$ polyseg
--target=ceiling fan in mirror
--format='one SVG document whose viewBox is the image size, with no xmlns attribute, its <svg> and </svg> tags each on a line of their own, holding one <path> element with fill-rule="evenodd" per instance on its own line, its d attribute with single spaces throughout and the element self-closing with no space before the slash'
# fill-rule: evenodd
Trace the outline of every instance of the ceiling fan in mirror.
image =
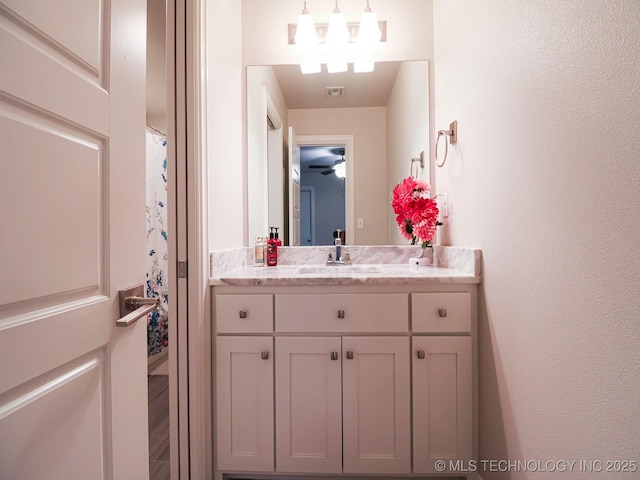
<svg viewBox="0 0 640 480">
<path fill-rule="evenodd" d="M 344 178 L 344 166 L 345 158 L 344 160 L 345 149 L 341 147 L 339 148 L 335 148 L 330 151 L 335 155 L 338 155 L 342 158 L 335 159 L 333 165 L 329 164 L 312 164 L 308 165 L 308 169 L 324 169 L 320 173 L 324 175 L 328 175 L 334 172 L 338 177 Z M 324 157 L 319 160 L 326 159 L 333 160 L 333 156 L 329 157 Z"/>
</svg>

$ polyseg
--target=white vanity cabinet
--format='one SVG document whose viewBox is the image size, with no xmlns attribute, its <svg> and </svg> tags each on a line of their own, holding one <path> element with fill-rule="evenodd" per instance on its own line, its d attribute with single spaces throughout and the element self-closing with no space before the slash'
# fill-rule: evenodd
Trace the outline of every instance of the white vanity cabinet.
<svg viewBox="0 0 640 480">
<path fill-rule="evenodd" d="M 468 465 L 468 459 L 473 459 L 473 385 L 472 328 L 475 317 L 472 307 L 475 303 L 474 291 L 460 292 L 445 292 L 415 293 L 411 294 L 412 339 L 413 445 L 413 473 L 428 474 L 438 474 L 434 464 L 438 460 L 444 460 L 449 466 L 449 461 L 465 460 L 464 465 Z"/>
<path fill-rule="evenodd" d="M 350 337 L 276 337 L 276 470 L 280 472 L 311 473 L 410 473 L 410 408 L 409 337 Z"/>
<path fill-rule="evenodd" d="M 216 426 L 217 462 L 220 469 L 229 470 L 258 471 L 273 471 L 274 463 L 273 362 L 273 338 L 269 336 L 258 337 L 242 336 L 221 336 L 216 339 L 216 395 L 217 405 Z"/>
<path fill-rule="evenodd" d="M 217 295 L 214 301 L 217 335 L 214 340 L 215 352 L 215 384 L 217 412 L 215 425 L 218 468 L 226 470 L 259 471 L 274 471 L 274 431 L 273 336 L 273 296 L 269 294 L 252 295 Z M 264 334 L 259 336 L 251 334 Z"/>
<path fill-rule="evenodd" d="M 331 476 L 373 474 L 390 477 L 443 474 L 435 469 L 435 460 L 460 461 L 465 465 L 477 455 L 476 429 L 474 425 L 475 387 L 476 286 L 472 284 L 296 286 L 217 286 L 213 288 L 215 364 L 215 420 L 216 479 L 224 473 L 260 472 L 280 479 L 292 474 L 322 474 Z"/>
</svg>

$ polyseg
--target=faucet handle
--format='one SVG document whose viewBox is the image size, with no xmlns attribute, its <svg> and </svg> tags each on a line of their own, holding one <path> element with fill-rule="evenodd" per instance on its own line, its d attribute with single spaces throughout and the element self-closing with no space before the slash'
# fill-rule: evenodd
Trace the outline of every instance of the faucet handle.
<svg viewBox="0 0 640 480">
<path fill-rule="evenodd" d="M 350 255 L 349 251 L 345 251 L 343 254 L 343 260 L 345 263 L 349 263 L 351 262 Z"/>
<path fill-rule="evenodd" d="M 338 237 L 334 239 L 334 245 L 336 246 L 340 246 L 342 245 L 341 238 Z"/>
</svg>

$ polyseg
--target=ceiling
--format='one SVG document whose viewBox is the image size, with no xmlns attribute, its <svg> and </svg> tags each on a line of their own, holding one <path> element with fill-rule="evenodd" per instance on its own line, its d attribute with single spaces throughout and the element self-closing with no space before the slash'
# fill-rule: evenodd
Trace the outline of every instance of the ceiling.
<svg viewBox="0 0 640 480">
<path fill-rule="evenodd" d="M 351 64 L 349 72 L 328 74 L 324 65 L 322 72 L 315 74 L 302 74 L 298 65 L 276 65 L 272 67 L 281 89 L 287 105 L 288 109 L 333 108 L 379 107 L 386 106 L 393 85 L 402 62 L 376 62 L 374 72 L 362 73 L 353 73 Z M 342 157 L 335 152 L 336 146 L 309 146 L 301 149 L 301 166 L 305 172 L 321 173 L 323 169 L 308 169 L 309 164 L 332 165 Z M 327 96 L 326 91 L 328 87 L 344 87 L 344 96 Z"/>
<path fill-rule="evenodd" d="M 402 62 L 376 62 L 374 72 L 364 73 L 353 73 L 351 64 L 349 72 L 328 74 L 324 65 L 322 73 L 302 75 L 299 65 L 281 65 L 273 66 L 274 72 L 282 91 L 289 109 L 322 108 L 340 108 L 386 106 L 388 97 Z M 326 96 L 326 87 L 344 87 L 344 95 L 335 97 Z"/>
</svg>

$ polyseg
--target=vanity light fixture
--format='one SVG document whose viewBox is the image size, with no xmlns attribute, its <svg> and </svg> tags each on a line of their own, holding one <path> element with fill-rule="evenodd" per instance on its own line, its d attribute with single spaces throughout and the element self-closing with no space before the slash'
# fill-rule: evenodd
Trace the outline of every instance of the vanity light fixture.
<svg viewBox="0 0 640 480">
<path fill-rule="evenodd" d="M 318 41 L 318 35 L 312 17 L 307 8 L 306 0 L 305 0 L 303 9 L 298 18 L 298 22 L 296 28 L 295 39 L 295 43 L 301 47 L 312 51 L 317 47 Z M 321 65 L 318 63 L 309 63 L 300 65 L 302 74 L 319 73 L 321 70 Z"/>
<path fill-rule="evenodd" d="M 360 54 L 366 57 L 371 55 L 371 51 L 380 40 L 382 33 L 379 26 L 376 15 L 371 9 L 369 4 L 369 0 L 367 0 L 366 7 L 361 17 L 360 25 L 359 29 L 357 42 L 360 49 Z M 354 63 L 354 73 L 373 72 L 375 63 L 372 61 L 358 61 Z"/>
<path fill-rule="evenodd" d="M 329 73 L 344 72 L 348 70 L 348 64 L 346 60 L 340 59 L 350 42 L 356 43 L 356 59 L 352 60 L 354 64 L 354 73 L 374 71 L 374 62 L 370 60 L 373 48 L 380 42 L 386 41 L 386 21 L 378 22 L 376 15 L 372 10 L 367 0 L 365 9 L 359 22 L 347 22 L 338 5 L 338 0 L 335 0 L 335 7 L 332 13 L 328 24 L 314 24 L 312 17 L 307 8 L 306 1 L 296 25 L 289 24 L 289 44 L 295 44 L 303 49 L 306 57 L 317 60 L 323 48 L 325 48 L 324 54 L 328 55 L 327 69 Z M 310 62 L 301 64 L 302 73 L 316 73 L 321 71 L 320 63 Z M 318 48 L 322 43 L 327 47 Z"/>
<path fill-rule="evenodd" d="M 336 0 L 334 10 L 330 16 L 329 25 L 327 33 L 327 44 L 328 44 L 334 47 L 343 47 L 348 44 L 350 36 L 345 19 L 338 6 L 338 1 Z"/>
<path fill-rule="evenodd" d="M 376 15 L 371 9 L 369 5 L 369 0 L 367 0 L 366 7 L 361 17 L 360 26 L 358 34 L 358 44 L 367 47 L 373 47 L 379 42 L 382 34 Z"/>
<path fill-rule="evenodd" d="M 327 33 L 327 44 L 330 49 L 330 55 L 338 55 L 348 45 L 350 35 L 345 20 L 344 16 L 339 9 L 337 0 L 336 0 L 334 10 L 330 16 L 329 25 Z M 331 62 L 327 64 L 327 69 L 329 73 L 347 72 L 348 66 L 346 62 Z"/>
</svg>

